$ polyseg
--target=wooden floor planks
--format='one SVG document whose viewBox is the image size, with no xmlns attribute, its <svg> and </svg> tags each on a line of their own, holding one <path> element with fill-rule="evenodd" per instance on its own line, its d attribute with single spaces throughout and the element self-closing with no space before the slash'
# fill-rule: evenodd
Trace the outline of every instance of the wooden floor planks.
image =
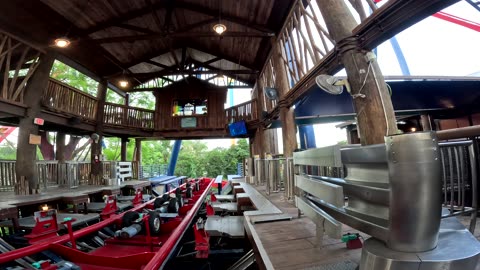
<svg viewBox="0 0 480 270">
<path fill-rule="evenodd" d="M 291 214 L 295 218 L 290 221 L 282 221 L 267 223 L 254 224 L 253 227 L 259 237 L 261 244 L 266 252 L 270 261 L 275 269 L 287 270 L 292 269 L 304 269 L 341 262 L 349 261 L 353 265 L 360 263 L 361 249 L 354 250 L 350 250 L 338 239 L 331 239 L 325 236 L 321 246 L 317 246 L 316 239 L 316 228 L 314 223 L 309 219 L 304 217 L 298 218 L 297 209 L 291 204 L 283 199 L 283 194 L 279 193 L 273 193 L 269 196 L 265 195 L 264 188 L 260 186 L 255 188 L 267 197 L 271 202 L 285 213 Z M 354 232 L 351 228 L 344 226 L 344 232 Z"/>
</svg>

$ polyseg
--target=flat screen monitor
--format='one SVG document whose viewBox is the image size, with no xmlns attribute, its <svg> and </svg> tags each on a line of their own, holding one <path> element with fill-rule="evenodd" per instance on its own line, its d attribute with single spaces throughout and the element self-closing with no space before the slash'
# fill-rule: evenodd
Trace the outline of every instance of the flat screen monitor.
<svg viewBox="0 0 480 270">
<path fill-rule="evenodd" d="M 240 122 L 235 122 L 228 125 L 230 134 L 233 137 L 242 136 L 247 134 L 247 130 L 245 121 L 238 121 Z"/>
</svg>

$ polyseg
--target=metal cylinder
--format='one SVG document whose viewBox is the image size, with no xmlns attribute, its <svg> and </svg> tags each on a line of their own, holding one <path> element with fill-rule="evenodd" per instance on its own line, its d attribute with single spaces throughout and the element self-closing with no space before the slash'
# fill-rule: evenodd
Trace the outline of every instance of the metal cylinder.
<svg viewBox="0 0 480 270">
<path fill-rule="evenodd" d="M 134 236 L 140 232 L 142 228 L 141 225 L 137 224 L 130 225 L 132 226 L 122 228 L 122 229 L 120 233 L 120 237 L 125 238 L 130 238 Z"/>
<path fill-rule="evenodd" d="M 387 246 L 394 250 L 406 252 L 420 252 L 434 249 L 437 245 L 441 216 L 441 164 L 438 143 L 434 132 L 423 132 L 386 137 L 385 141 L 386 145 L 390 184 L 390 214 L 389 235 L 387 241 Z"/>
</svg>

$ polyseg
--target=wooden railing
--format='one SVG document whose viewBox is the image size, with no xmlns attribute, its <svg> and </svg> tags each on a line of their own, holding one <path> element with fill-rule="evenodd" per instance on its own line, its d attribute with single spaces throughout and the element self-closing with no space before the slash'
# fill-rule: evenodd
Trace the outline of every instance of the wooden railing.
<svg viewBox="0 0 480 270">
<path fill-rule="evenodd" d="M 227 119 L 227 123 L 235 122 L 243 120 L 246 121 L 256 120 L 258 119 L 257 110 L 257 101 L 258 100 L 255 99 L 248 101 L 229 108 L 225 109 L 226 119 Z"/>
<path fill-rule="evenodd" d="M 104 120 L 105 124 L 117 125 L 130 127 L 141 128 L 154 129 L 154 112 L 155 111 L 141 108 L 131 107 L 123 105 L 111 103 L 105 103 L 104 112 L 105 113 Z"/>
<path fill-rule="evenodd" d="M 37 161 L 36 165 L 39 187 L 42 189 L 46 189 L 57 186 L 72 188 L 77 186 L 89 184 L 88 181 L 91 171 L 91 166 L 90 162 L 67 161 L 67 162 L 60 165 L 56 159 L 51 161 Z M 0 191 L 13 191 L 16 181 L 16 174 L 15 170 L 16 164 L 16 160 L 0 160 Z"/>
<path fill-rule="evenodd" d="M 47 89 L 43 92 L 42 104 L 47 107 L 53 110 L 74 115 L 83 118 L 91 120 L 95 120 L 97 109 L 97 100 L 95 97 L 54 79 L 50 78 Z"/>
<path fill-rule="evenodd" d="M 1 160 L 0 163 L 0 191 L 13 191 L 14 189 L 14 184 L 16 183 L 15 160 Z"/>
</svg>

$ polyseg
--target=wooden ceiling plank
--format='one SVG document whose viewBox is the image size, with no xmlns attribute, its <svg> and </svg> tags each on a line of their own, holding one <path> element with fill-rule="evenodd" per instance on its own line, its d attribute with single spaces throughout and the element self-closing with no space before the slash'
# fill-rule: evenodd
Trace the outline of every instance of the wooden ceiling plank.
<svg viewBox="0 0 480 270">
<path fill-rule="evenodd" d="M 141 27 L 129 24 L 120 24 L 116 26 L 125 29 L 131 30 L 146 34 L 151 34 L 158 33 L 148 28 Z"/>
<path fill-rule="evenodd" d="M 218 57 L 216 57 L 212 59 L 201 63 L 204 65 L 208 65 L 212 63 L 216 62 L 220 60 L 222 60 L 222 58 Z"/>
<path fill-rule="evenodd" d="M 166 1 L 164 0 L 153 4 L 136 10 L 130 11 L 122 15 L 97 24 L 96 25 L 82 31 L 78 31 L 80 37 L 86 36 L 101 30 L 117 25 L 135 18 L 143 16 L 162 8 L 166 8 Z"/>
<path fill-rule="evenodd" d="M 147 61 L 143 61 L 146 63 L 157 66 L 158 67 L 160 67 L 164 69 L 168 69 L 171 67 L 169 66 L 165 65 L 152 60 L 145 60 Z"/>
<path fill-rule="evenodd" d="M 221 17 L 222 20 L 229 21 L 261 32 L 266 33 L 274 33 L 274 31 L 264 26 L 260 25 L 250 22 L 244 18 L 234 16 L 230 15 L 226 15 L 222 14 Z M 177 0 L 176 4 L 176 8 L 180 8 L 204 14 L 213 17 L 217 17 L 219 13 L 219 10 L 214 10 L 198 4 L 192 3 L 178 2 Z"/>
</svg>

